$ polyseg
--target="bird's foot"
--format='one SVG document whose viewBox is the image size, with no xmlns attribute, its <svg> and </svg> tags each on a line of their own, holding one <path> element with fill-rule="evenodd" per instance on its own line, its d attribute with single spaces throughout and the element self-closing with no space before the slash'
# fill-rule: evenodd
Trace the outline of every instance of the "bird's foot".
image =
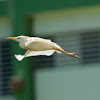
<svg viewBox="0 0 100 100">
<path fill-rule="evenodd" d="M 80 59 L 80 57 L 75 53 L 68 53 L 69 56 Z"/>
</svg>

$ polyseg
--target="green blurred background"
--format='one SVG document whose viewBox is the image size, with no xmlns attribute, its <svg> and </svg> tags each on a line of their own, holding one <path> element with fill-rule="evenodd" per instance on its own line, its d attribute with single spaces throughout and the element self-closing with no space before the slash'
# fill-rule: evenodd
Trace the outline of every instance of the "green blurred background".
<svg viewBox="0 0 100 100">
<path fill-rule="evenodd" d="M 100 0 L 0 0 L 0 100 L 100 100 L 100 28 Z M 24 54 L 26 51 L 21 49 L 16 42 L 6 40 L 7 37 L 12 36 L 19 36 L 17 35 L 39 36 L 37 37 L 47 38 L 57 43 L 65 50 L 69 52 L 75 52 L 82 58 L 80 59 L 71 58 L 65 55 L 61 54 L 55 54 L 49 57 L 43 56 L 34 57 L 26 58 L 20 62 L 15 59 L 14 54 Z M 17 79 L 21 78 L 23 79 L 22 86 L 22 90 L 17 90 L 11 91 L 10 87 L 12 76 L 15 83 L 13 84 L 19 84 Z"/>
</svg>

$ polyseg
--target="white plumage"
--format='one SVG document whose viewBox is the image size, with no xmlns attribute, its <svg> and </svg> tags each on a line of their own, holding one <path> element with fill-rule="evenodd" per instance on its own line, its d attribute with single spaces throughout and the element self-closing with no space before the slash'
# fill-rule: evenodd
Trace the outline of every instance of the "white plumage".
<svg viewBox="0 0 100 100">
<path fill-rule="evenodd" d="M 80 58 L 74 53 L 69 53 L 65 51 L 58 45 L 50 40 L 36 37 L 21 36 L 17 36 L 19 37 L 9 37 L 6 39 L 14 40 L 18 42 L 19 42 L 19 46 L 22 48 L 27 50 L 25 54 L 23 55 L 15 55 L 16 58 L 20 61 L 24 58 L 26 57 L 33 56 L 43 55 L 50 56 L 56 51 L 58 53 L 63 53 L 76 58 Z"/>
</svg>

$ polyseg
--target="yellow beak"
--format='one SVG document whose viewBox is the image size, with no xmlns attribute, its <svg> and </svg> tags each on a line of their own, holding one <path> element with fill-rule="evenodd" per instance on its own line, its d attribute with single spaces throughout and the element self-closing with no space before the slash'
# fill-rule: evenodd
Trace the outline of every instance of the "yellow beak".
<svg viewBox="0 0 100 100">
<path fill-rule="evenodd" d="M 20 38 L 18 37 L 9 37 L 6 39 L 13 40 L 18 40 Z"/>
</svg>

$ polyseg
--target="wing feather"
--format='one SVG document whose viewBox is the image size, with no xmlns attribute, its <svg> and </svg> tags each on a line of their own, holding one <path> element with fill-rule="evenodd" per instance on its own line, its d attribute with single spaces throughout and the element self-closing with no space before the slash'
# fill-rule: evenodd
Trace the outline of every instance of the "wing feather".
<svg viewBox="0 0 100 100">
<path fill-rule="evenodd" d="M 27 50 L 24 56 L 25 57 L 35 56 L 44 55 L 49 56 L 51 55 L 56 51 L 52 50 L 40 51 L 35 51 Z"/>
</svg>

